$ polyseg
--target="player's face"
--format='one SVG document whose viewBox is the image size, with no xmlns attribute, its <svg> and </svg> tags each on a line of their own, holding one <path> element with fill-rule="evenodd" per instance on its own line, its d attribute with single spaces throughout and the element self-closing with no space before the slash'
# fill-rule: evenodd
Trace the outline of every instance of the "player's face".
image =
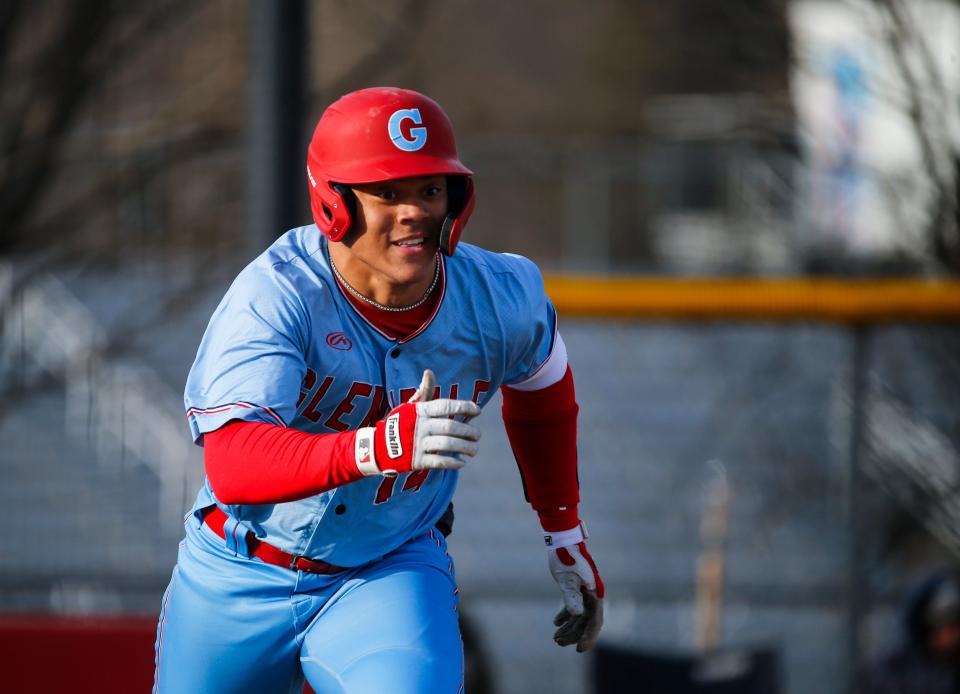
<svg viewBox="0 0 960 694">
<path fill-rule="evenodd" d="M 440 232 L 448 207 L 446 176 L 425 176 L 352 186 L 358 202 L 355 229 L 344 244 L 350 251 L 348 279 L 355 288 L 382 303 L 401 304 L 418 300 L 433 279 Z M 342 273 L 348 268 L 339 267 Z"/>
</svg>

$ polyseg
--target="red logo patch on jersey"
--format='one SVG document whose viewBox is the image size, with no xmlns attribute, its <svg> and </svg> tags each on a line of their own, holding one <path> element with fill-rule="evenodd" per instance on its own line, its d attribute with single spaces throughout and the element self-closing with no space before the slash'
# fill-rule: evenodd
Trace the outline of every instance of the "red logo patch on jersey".
<svg viewBox="0 0 960 694">
<path fill-rule="evenodd" d="M 331 347 L 342 351 L 346 351 L 352 349 L 352 343 L 350 339 L 345 336 L 343 332 L 334 332 L 327 335 L 326 339 L 326 343 Z"/>
</svg>

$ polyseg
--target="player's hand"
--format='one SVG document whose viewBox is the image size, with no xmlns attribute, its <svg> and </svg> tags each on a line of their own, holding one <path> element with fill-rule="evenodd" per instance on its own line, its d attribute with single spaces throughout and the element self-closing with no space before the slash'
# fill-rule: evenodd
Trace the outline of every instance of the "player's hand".
<svg viewBox="0 0 960 694">
<path fill-rule="evenodd" d="M 471 401 L 447 399 L 430 400 L 435 390 L 435 380 L 431 371 L 427 370 L 418 390 L 410 400 L 391 411 L 384 420 L 371 427 L 358 431 L 356 448 L 357 464 L 363 474 L 393 476 L 403 472 L 431 469 L 461 469 L 467 461 L 460 456 L 472 457 L 477 453 L 480 430 L 465 422 L 480 414 L 480 408 Z"/>
<path fill-rule="evenodd" d="M 603 618 L 604 585 L 595 564 L 583 540 L 576 544 L 564 547 L 548 548 L 548 558 L 550 570 L 562 593 L 564 606 L 554 619 L 554 625 L 558 627 L 554 635 L 555 642 L 562 647 L 576 643 L 576 650 L 582 653 L 592 648 L 601 630 Z"/>
</svg>

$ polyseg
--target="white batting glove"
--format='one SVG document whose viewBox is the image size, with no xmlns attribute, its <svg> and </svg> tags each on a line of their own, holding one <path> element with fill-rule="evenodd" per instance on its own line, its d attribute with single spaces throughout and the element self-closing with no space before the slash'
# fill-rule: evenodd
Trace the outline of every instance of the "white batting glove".
<svg viewBox="0 0 960 694">
<path fill-rule="evenodd" d="M 592 648 L 600 632 L 603 622 L 603 601 L 605 589 L 595 564 L 585 545 L 586 535 L 581 526 L 568 531 L 544 534 L 548 547 L 548 560 L 550 571 L 560 587 L 564 606 L 554 619 L 554 625 L 558 627 L 554 635 L 555 642 L 562 647 L 577 643 L 576 651 L 582 653 Z"/>
<path fill-rule="evenodd" d="M 425 370 L 422 382 L 411 399 L 390 412 L 384 420 L 371 427 L 357 430 L 355 449 L 357 467 L 365 475 L 395 476 L 399 473 L 427 469 L 461 469 L 467 461 L 457 456 L 471 457 L 477 454 L 480 429 L 452 418 L 459 417 L 468 420 L 480 414 L 480 407 L 470 401 L 447 399 L 430 400 L 435 390 L 435 379 L 431 370 Z"/>
</svg>

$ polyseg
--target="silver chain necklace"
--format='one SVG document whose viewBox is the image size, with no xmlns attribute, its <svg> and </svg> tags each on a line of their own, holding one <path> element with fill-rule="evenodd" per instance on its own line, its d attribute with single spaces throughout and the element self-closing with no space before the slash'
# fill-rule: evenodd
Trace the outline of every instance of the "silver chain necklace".
<svg viewBox="0 0 960 694">
<path fill-rule="evenodd" d="M 435 288 L 438 282 L 440 274 L 440 261 L 438 257 L 435 258 L 435 272 L 432 282 L 422 297 L 414 303 L 406 306 L 397 307 L 384 305 L 369 298 L 357 290 L 345 280 L 336 267 L 331 256 L 330 259 L 330 265 L 334 274 L 339 281 L 348 291 L 352 295 L 358 299 L 378 309 L 389 312 L 399 312 L 412 310 L 420 306 L 426 302 Z"/>
</svg>

